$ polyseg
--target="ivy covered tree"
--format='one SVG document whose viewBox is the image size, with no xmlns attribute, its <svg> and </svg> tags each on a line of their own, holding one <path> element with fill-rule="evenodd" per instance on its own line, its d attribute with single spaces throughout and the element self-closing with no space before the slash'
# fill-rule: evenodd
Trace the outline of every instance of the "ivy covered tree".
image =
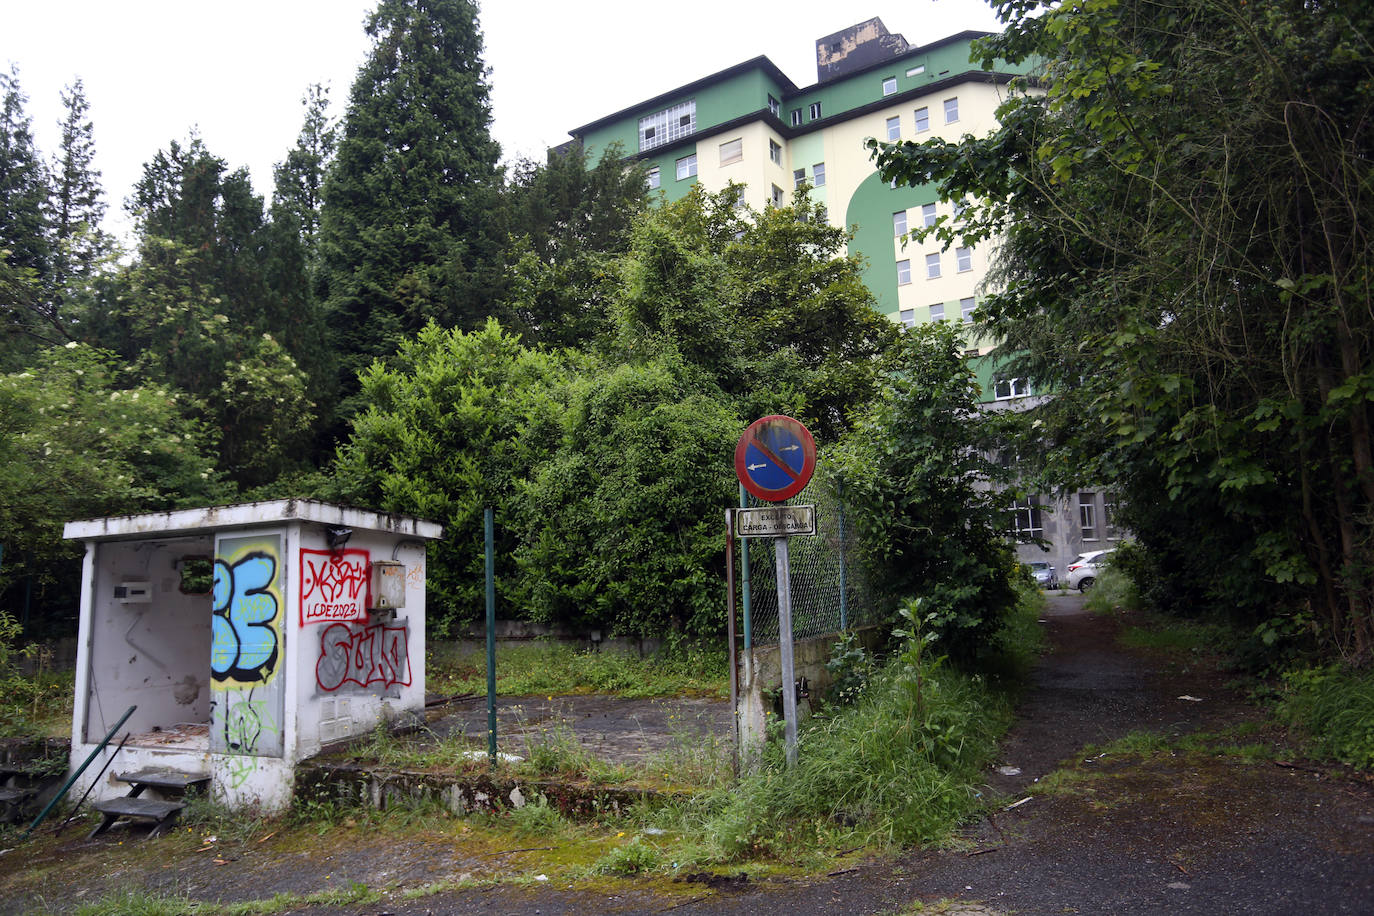
<svg viewBox="0 0 1374 916">
<path fill-rule="evenodd" d="M 738 187 L 712 195 L 697 188 L 681 200 L 652 210 L 636 225 L 628 252 L 618 262 L 619 291 L 614 302 L 620 359 L 637 360 L 668 351 L 705 371 L 746 417 L 786 412 L 805 422 L 825 442 L 835 442 L 849 425 L 849 415 L 875 394 L 882 355 L 899 340 L 896 326 L 873 309 L 871 294 L 861 280 L 857 258 L 846 255 L 847 232 L 829 226 L 804 192 L 797 193 L 791 206 L 754 212 L 738 207 Z"/>
<path fill-rule="evenodd" d="M 988 60 L 1044 61 L 1044 93 L 1013 95 L 1000 112 L 1001 128 L 988 137 L 884 147 L 878 158 L 885 179 L 940 182 L 947 197 L 981 202 L 935 231 L 946 241 L 1002 237 L 998 291 L 983 306 L 1016 375 L 1032 377 L 1055 397 L 1035 418 L 1036 443 L 1048 447 L 1047 478 L 1062 485 L 1107 480 L 1121 492 L 1123 517 L 1147 551 L 1140 571 L 1148 594 L 1161 606 L 1195 613 L 1213 608 L 1257 625 L 1265 635 L 1316 633 L 1328 651 L 1359 664 L 1374 661 L 1374 458 L 1370 429 L 1374 382 L 1374 310 L 1371 305 L 1374 205 L 1374 48 L 1374 11 L 1369 6 L 1291 3 L 1286 0 L 1190 0 L 1164 5 L 1124 0 L 1043 8 L 1027 0 L 1005 0 L 997 5 L 1009 28 L 983 46 Z"/>
<path fill-rule="evenodd" d="M 965 357 L 959 329 L 939 321 L 909 329 L 891 363 L 877 398 L 861 415 L 844 441 L 826 453 L 828 470 L 845 503 L 868 567 L 893 595 L 923 598 L 942 651 L 967 662 L 992 649 L 991 640 L 1018 599 L 1010 580 L 1016 561 L 1006 534 L 1005 472 L 989 458 L 1003 434 L 1007 417 L 980 412 L 977 381 Z"/>
<path fill-rule="evenodd" d="M 373 46 L 352 87 L 336 159 L 324 186 L 320 249 L 322 259 L 321 288 L 344 395 L 357 392 L 357 375 L 377 357 L 386 357 L 432 320 L 445 327 L 482 327 L 501 280 L 503 236 L 499 218 L 499 147 L 490 135 L 491 113 L 476 3 L 471 0 L 383 0 L 366 22 Z"/>
<path fill-rule="evenodd" d="M 387 363 L 375 362 L 360 378 L 366 409 L 355 416 L 350 437 L 330 474 L 331 497 L 435 520 L 445 525 L 445 539 L 433 549 L 427 584 L 435 598 L 439 628 L 480 619 L 484 609 L 484 508 L 492 507 L 498 520 L 496 551 L 498 592 L 505 607 L 518 600 L 520 587 L 514 565 L 516 504 L 534 468 L 557 448 L 567 380 L 564 367 L 552 356 L 526 347 L 493 320 L 472 333 L 429 324 Z"/>
</svg>

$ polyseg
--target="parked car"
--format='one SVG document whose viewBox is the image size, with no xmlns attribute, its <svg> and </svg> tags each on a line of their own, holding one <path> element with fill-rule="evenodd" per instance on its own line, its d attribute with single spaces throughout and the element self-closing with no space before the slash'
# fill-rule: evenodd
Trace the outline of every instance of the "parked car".
<svg viewBox="0 0 1374 916">
<path fill-rule="evenodd" d="M 1088 552 L 1080 555 L 1068 565 L 1067 587 L 1071 589 L 1077 588 L 1080 592 L 1085 592 L 1093 587 L 1100 570 L 1110 564 L 1114 549 Z"/>
<path fill-rule="evenodd" d="M 1033 577 L 1038 586 L 1043 589 L 1053 589 L 1058 587 L 1059 583 L 1055 567 L 1046 561 L 1031 561 L 1026 564 L 1031 571 Z"/>
</svg>

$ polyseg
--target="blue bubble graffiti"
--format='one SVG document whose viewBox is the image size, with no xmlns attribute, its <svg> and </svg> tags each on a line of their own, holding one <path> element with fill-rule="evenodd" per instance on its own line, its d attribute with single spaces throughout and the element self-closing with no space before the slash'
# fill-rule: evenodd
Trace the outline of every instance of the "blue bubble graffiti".
<svg viewBox="0 0 1374 916">
<path fill-rule="evenodd" d="M 211 666 L 213 678 L 218 681 L 233 681 L 246 684 L 267 682 L 275 671 L 279 655 L 279 625 L 280 603 L 275 591 L 277 568 L 276 556 L 261 550 L 252 550 L 231 564 L 217 557 L 214 571 Z"/>
</svg>

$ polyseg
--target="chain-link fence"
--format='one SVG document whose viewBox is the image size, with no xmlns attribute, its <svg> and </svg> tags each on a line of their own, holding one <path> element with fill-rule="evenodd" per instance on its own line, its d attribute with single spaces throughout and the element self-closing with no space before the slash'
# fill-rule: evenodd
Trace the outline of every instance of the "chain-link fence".
<svg viewBox="0 0 1374 916">
<path fill-rule="evenodd" d="M 843 504 L 827 484 L 815 479 L 800 493 L 780 505 L 815 505 L 817 535 L 790 537 L 788 544 L 793 636 L 798 641 L 876 622 L 887 614 L 884 598 L 871 585 L 857 558 L 857 542 L 847 530 Z M 774 540 L 766 538 L 741 539 L 748 552 L 750 636 L 753 645 L 770 645 L 778 643 L 778 610 Z M 779 504 L 764 503 L 749 495 L 746 502 L 750 507 Z"/>
</svg>

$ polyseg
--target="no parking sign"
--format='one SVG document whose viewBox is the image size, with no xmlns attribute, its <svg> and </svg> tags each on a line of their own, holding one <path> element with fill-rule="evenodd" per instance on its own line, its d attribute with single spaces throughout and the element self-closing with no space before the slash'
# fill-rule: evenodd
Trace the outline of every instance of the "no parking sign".
<svg viewBox="0 0 1374 916">
<path fill-rule="evenodd" d="M 735 453 L 735 467 L 738 478 L 747 491 L 763 501 L 782 502 L 802 491 L 810 480 L 816 466 L 816 449 L 814 438 L 803 424 L 793 418 L 781 415 L 773 415 L 759 419 L 749 426 L 738 442 Z"/>
</svg>

